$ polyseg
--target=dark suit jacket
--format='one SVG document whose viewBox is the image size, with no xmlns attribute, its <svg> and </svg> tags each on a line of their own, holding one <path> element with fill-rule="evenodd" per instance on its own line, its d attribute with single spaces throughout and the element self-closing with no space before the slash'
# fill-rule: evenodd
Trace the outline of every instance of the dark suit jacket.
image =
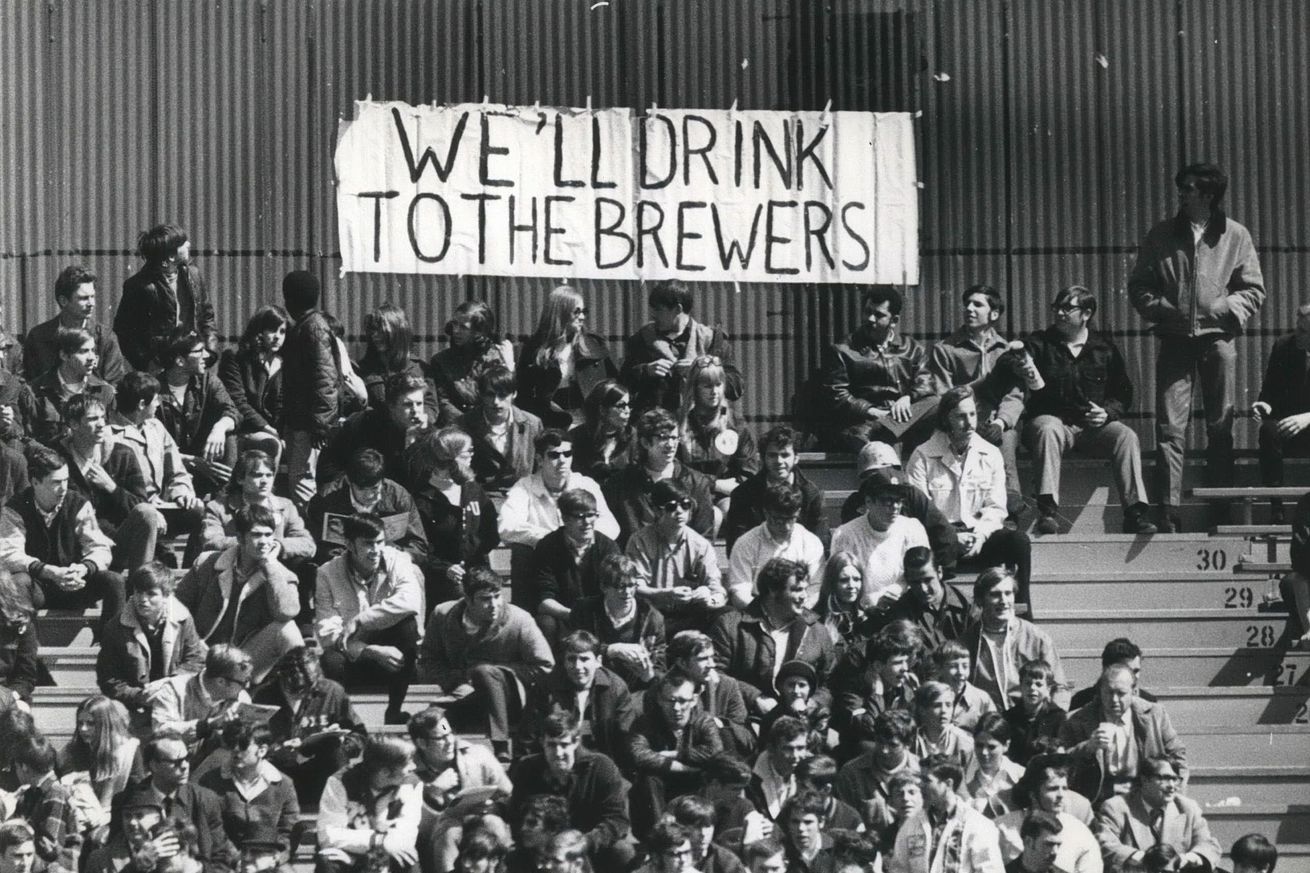
<svg viewBox="0 0 1310 873">
<path fill-rule="evenodd" d="M 585 833 L 591 850 L 608 848 L 627 836 L 631 828 L 628 809 L 628 784 L 610 757 L 580 748 L 572 771 L 562 780 L 555 779 L 542 755 L 530 755 L 517 759 L 508 774 L 514 787 L 510 799 L 511 821 L 520 820 L 524 806 L 530 797 L 540 794 L 552 794 L 564 797 L 568 806 L 570 826 Z"/>
<path fill-rule="evenodd" d="M 271 377 L 255 357 L 235 349 L 227 349 L 221 355 L 217 369 L 218 375 L 239 415 L 237 433 L 253 433 L 270 429 L 276 430 L 281 421 L 283 397 L 283 373 L 281 369 Z"/>
<path fill-rule="evenodd" d="M 473 470 L 478 482 L 491 489 L 507 489 L 517 480 L 532 473 L 535 465 L 534 441 L 543 429 L 543 424 L 537 416 L 516 407 L 512 409 L 505 452 L 498 451 L 489 439 L 489 427 L 481 413 L 475 409 L 460 416 L 455 423 L 472 438 L 474 446 Z"/>
<path fill-rule="evenodd" d="M 223 828 L 221 800 L 210 790 L 194 783 L 186 783 L 179 788 L 174 799 L 173 817 L 193 826 L 197 832 L 197 856 L 204 864 L 206 872 L 226 873 L 234 869 L 238 853 Z M 121 832 L 122 824 L 119 814 L 123 802 L 129 794 L 150 790 L 150 783 L 147 779 L 131 785 L 122 792 L 115 795 L 112 805 L 114 812 L 113 828 Z"/>
<path fill-rule="evenodd" d="M 713 641 L 720 670 L 742 682 L 741 690 L 749 706 L 760 696 L 773 697 L 776 693 L 773 680 L 775 663 L 798 659 L 811 665 L 818 675 L 818 683 L 823 686 L 834 664 L 835 656 L 834 643 L 827 628 L 812 611 L 806 610 L 791 623 L 785 652 L 777 652 L 773 638 L 763 625 L 763 606 L 757 598 L 742 611 L 733 610 L 720 615 L 713 623 L 709 635 Z"/>
<path fill-rule="evenodd" d="M 1272 346 L 1258 400 L 1269 404 L 1273 408 L 1269 418 L 1277 419 L 1310 410 L 1310 372 L 1307 368 L 1307 351 L 1299 349 L 1295 334 L 1278 338 Z"/>
<path fill-rule="evenodd" d="M 629 538 L 640 529 L 655 520 L 657 514 L 649 495 L 654 484 L 646 470 L 640 464 L 634 464 L 612 475 L 602 487 L 606 502 L 620 525 L 619 545 L 625 546 Z M 709 537 L 713 526 L 713 482 L 706 476 L 675 460 L 672 479 L 687 489 L 696 505 L 688 525 L 703 536 Z"/>
<path fill-rule="evenodd" d="M 212 338 L 215 332 L 215 310 L 210 300 L 205 282 L 194 265 L 186 264 L 178 270 L 176 294 L 171 291 L 158 268 L 147 265 L 124 282 L 113 326 L 124 356 L 135 369 L 155 373 L 167 363 L 161 357 L 169 335 L 179 326 L 193 330 L 203 338 Z"/>
<path fill-rule="evenodd" d="M 576 564 L 562 526 L 541 539 L 534 548 L 532 558 L 533 602 L 525 605 L 534 612 L 544 599 L 554 599 L 570 609 L 582 597 L 600 595 L 599 568 L 606 557 L 622 553 L 615 542 L 600 532 L 596 532 L 594 543 L 584 556 L 581 564 Z"/>
</svg>

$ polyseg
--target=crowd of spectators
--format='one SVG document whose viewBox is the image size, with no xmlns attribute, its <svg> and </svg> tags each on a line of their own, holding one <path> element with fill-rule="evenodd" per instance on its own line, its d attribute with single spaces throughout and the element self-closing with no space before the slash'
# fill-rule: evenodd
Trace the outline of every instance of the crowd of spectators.
<svg viewBox="0 0 1310 873">
<path fill-rule="evenodd" d="M 893 287 L 866 292 L 861 327 L 827 349 L 808 398 L 819 444 L 855 454 L 854 492 L 830 528 L 822 493 L 796 465 L 806 434 L 781 424 L 756 435 L 740 412 L 746 384 L 725 331 L 695 319 L 692 290 L 673 280 L 650 287 L 650 321 L 625 341 L 621 362 L 587 326 L 587 302 L 569 285 L 550 291 L 535 330 L 516 348 L 484 301 L 462 303 L 446 327 L 449 345 L 423 362 L 406 312 L 388 303 L 367 314 L 357 362 L 309 271 L 285 276 L 282 304 L 259 307 L 232 348 L 222 349 L 210 293 L 179 227 L 159 226 L 141 235 L 142 270 L 127 281 L 110 330 L 96 321 L 96 275 L 71 265 L 55 281 L 57 317 L 26 332 L 20 366 L 0 372 L 0 813 L 0 869 L 151 873 L 285 869 L 310 832 L 318 871 L 534 871 L 1008 873 L 1215 870 L 1223 852 L 1186 789 L 1188 754 L 1165 709 L 1140 687 L 1141 650 L 1124 638 L 1107 644 L 1100 681 L 1073 697 L 1052 637 L 1026 616 L 1032 558 L 1015 452 L 1025 444 L 1036 461 L 1036 533 L 1058 535 L 1060 458 L 1072 448 L 1111 459 L 1129 533 L 1153 533 L 1136 435 L 1121 420 L 1134 399 L 1123 358 L 1108 337 L 1089 328 L 1097 297 L 1076 285 L 1054 296 L 1052 326 L 1014 344 L 998 334 L 1002 296 L 986 285 L 963 293 L 964 326 L 930 348 L 896 330 L 905 301 Z M 1231 343 L 1264 297 L 1249 235 L 1217 209 L 1226 183 L 1214 168 L 1193 165 L 1179 174 L 1181 212 L 1147 238 L 1129 287 L 1135 304 L 1163 335 L 1160 527 L 1176 531 L 1186 389 L 1199 366 L 1215 477 L 1231 469 Z M 75 736 L 57 750 L 28 713 L 39 672 L 35 610 L 93 607 L 100 693 L 77 706 Z M 1256 834 L 1231 847 L 1235 870 L 1272 873 L 1277 849 Z M 1282 422 L 1306 399 L 1262 392 L 1258 414 Z M 1261 431 L 1271 459 L 1304 448 L 1292 427 Z M 352 696 L 384 694 L 385 717 L 367 725 Z M 496 549 L 508 551 L 508 573 L 492 570 Z"/>
</svg>

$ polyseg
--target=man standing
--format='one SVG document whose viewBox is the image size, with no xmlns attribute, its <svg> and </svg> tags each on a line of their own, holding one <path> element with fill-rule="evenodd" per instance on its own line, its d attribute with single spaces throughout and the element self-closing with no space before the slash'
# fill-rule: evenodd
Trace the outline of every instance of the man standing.
<svg viewBox="0 0 1310 873">
<path fill-rule="evenodd" d="M 82 265 L 71 265 L 61 271 L 55 282 L 54 295 L 59 311 L 53 318 L 37 325 L 28 331 L 24 340 L 20 374 L 30 382 L 61 363 L 56 338 L 60 328 L 85 330 L 93 334 L 98 362 L 94 373 L 105 381 L 114 384 L 127 372 L 128 367 L 114 334 L 93 320 L 96 300 L 96 276 Z"/>
<path fill-rule="evenodd" d="M 1257 254 L 1248 229 L 1227 217 L 1220 207 L 1228 182 L 1226 175 L 1216 165 L 1205 163 L 1185 166 L 1175 175 L 1180 211 L 1151 229 L 1142 244 L 1128 282 L 1128 295 L 1141 316 L 1153 325 L 1160 342 L 1156 365 L 1157 480 L 1162 532 L 1179 531 L 1178 509 L 1182 488 L 1185 434 L 1192 409 L 1193 381 L 1199 372 L 1207 429 L 1206 484 L 1230 485 L 1234 475 L 1233 442 L 1236 354 L 1234 340 L 1260 308 L 1266 295 Z"/>
<path fill-rule="evenodd" d="M 690 288 L 675 279 L 654 283 L 647 298 L 652 320 L 626 341 L 622 381 L 634 389 L 634 412 L 639 413 L 649 408 L 662 407 L 676 414 L 680 406 L 683 383 L 695 360 L 702 356 L 716 356 L 722 360 L 725 373 L 725 396 L 729 402 L 738 400 L 743 392 L 743 378 L 731 359 L 731 347 L 725 334 L 720 328 L 700 323 L 691 316 L 693 296 Z"/>
<path fill-rule="evenodd" d="M 335 339 L 326 318 L 319 308 L 321 288 L 318 278 L 306 270 L 289 272 L 283 280 L 283 296 L 286 307 L 294 322 L 287 333 L 282 352 L 283 407 L 281 424 L 287 447 L 288 480 L 301 507 L 313 496 L 318 456 L 340 414 L 341 375 L 335 356 Z"/>
<path fill-rule="evenodd" d="M 858 452 L 869 440 L 898 441 L 899 435 L 914 418 L 913 401 L 929 394 L 920 377 L 928 360 L 924 347 L 916 340 L 899 334 L 897 328 L 904 302 L 900 293 L 892 286 L 876 286 L 865 293 L 862 303 L 863 323 L 845 340 L 827 347 L 823 354 L 815 407 L 822 425 L 817 430 L 821 444 L 831 451 Z"/>
<path fill-rule="evenodd" d="M 1087 326 L 1098 308 L 1096 298 L 1084 286 L 1071 286 L 1059 292 L 1052 303 L 1053 324 L 1024 342 L 1045 385 L 1029 395 L 1024 440 L 1033 453 L 1037 475 L 1036 484 L 1039 518 L 1034 529 L 1041 534 L 1060 533 L 1058 506 L 1061 464 L 1064 453 L 1072 448 L 1110 460 L 1124 516 L 1124 533 L 1152 534 L 1157 528 L 1149 523 L 1139 441 L 1135 432 L 1120 420 L 1132 403 L 1133 389 L 1122 354 L 1107 336 Z"/>
</svg>

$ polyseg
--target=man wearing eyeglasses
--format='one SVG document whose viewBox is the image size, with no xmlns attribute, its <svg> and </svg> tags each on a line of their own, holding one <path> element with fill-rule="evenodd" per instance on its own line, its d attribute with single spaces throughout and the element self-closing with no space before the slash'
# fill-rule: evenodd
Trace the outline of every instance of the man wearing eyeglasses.
<svg viewBox="0 0 1310 873">
<path fill-rule="evenodd" d="M 1108 869 L 1114 873 L 1133 870 L 1152 869 L 1145 861 L 1148 853 L 1158 846 L 1169 846 L 1178 854 L 1178 870 L 1213 870 L 1217 868 L 1223 848 L 1212 835 L 1199 803 L 1181 795 L 1182 778 L 1174 763 L 1167 758 L 1153 757 L 1143 761 L 1138 772 L 1137 787 L 1131 794 L 1109 798 L 1101 807 L 1093 827 Z"/>
<path fill-rule="evenodd" d="M 596 482 L 591 478 L 573 470 L 573 445 L 565 433 L 556 429 L 548 429 L 538 436 L 534 443 L 537 459 L 537 472 L 521 477 L 511 488 L 501 509 L 498 521 L 500 538 L 511 549 L 511 590 L 513 603 L 532 603 L 533 573 L 533 550 L 547 536 L 562 526 L 563 520 L 559 500 L 567 490 L 582 489 L 595 500 L 596 514 L 594 530 L 612 539 L 619 538 L 619 526 Z"/>
<path fill-rule="evenodd" d="M 713 356 L 719 358 L 725 371 L 725 394 L 728 401 L 737 401 L 743 394 L 743 378 L 732 360 L 730 342 L 722 329 L 701 323 L 692 317 L 693 296 L 690 288 L 676 279 L 654 283 L 647 298 L 651 320 L 626 341 L 621 379 L 634 390 L 634 413 L 661 406 L 674 413 L 679 409 L 683 382 L 698 356 Z"/>
<path fill-rule="evenodd" d="M 687 629 L 706 630 L 715 616 L 728 602 L 713 544 L 688 526 L 696 504 L 687 490 L 674 480 L 663 480 L 655 483 L 651 490 L 651 501 L 658 509 L 656 520 L 638 531 L 628 542 L 625 554 L 636 562 L 638 569 L 638 597 L 651 602 L 665 617 L 668 636 Z"/>
<path fill-rule="evenodd" d="M 206 656 L 205 669 L 199 674 L 183 674 L 163 680 L 158 688 L 152 701 L 151 723 L 154 734 L 172 733 L 180 737 L 198 764 L 208 752 L 218 747 L 218 736 L 223 726 L 238 717 L 239 704 L 251 702 L 247 689 L 251 686 L 252 664 L 250 656 L 239 647 L 222 643 L 210 648 Z"/>
<path fill-rule="evenodd" d="M 1085 287 L 1074 285 L 1059 291 L 1052 304 L 1053 321 L 1048 328 L 1025 339 L 1025 346 L 1044 382 L 1044 387 L 1031 392 L 1025 409 L 1028 417 L 1023 439 L 1034 456 L 1039 517 L 1034 530 L 1041 535 L 1062 532 L 1058 506 L 1062 457 L 1070 448 L 1110 460 L 1120 501 L 1124 509 L 1123 532 L 1146 535 L 1156 532 L 1150 521 L 1142 470 L 1140 444 L 1136 433 L 1120 420 L 1133 402 L 1133 389 L 1122 354 L 1108 336 L 1088 326 L 1098 306 L 1095 296 Z"/>
<path fill-rule="evenodd" d="M 1258 314 L 1266 294 L 1257 252 L 1247 228 L 1227 217 L 1220 207 L 1229 180 L 1221 169 L 1209 163 L 1186 165 L 1175 176 L 1180 211 L 1151 229 L 1143 242 L 1128 281 L 1128 294 L 1135 308 L 1152 326 L 1160 342 L 1156 362 L 1157 479 L 1163 532 L 1177 532 L 1183 475 L 1185 435 L 1192 409 L 1193 383 L 1199 373 L 1207 430 L 1206 484 L 1219 486 L 1232 484 L 1234 471 L 1232 430 L 1235 416 L 1236 364 L 1235 338 L 1242 333 L 1247 322 Z"/>
<path fill-rule="evenodd" d="M 150 778 L 129 786 L 114 797 L 112 809 L 122 813 L 129 842 L 139 843 L 144 835 L 136 832 L 133 810 L 158 809 L 153 835 L 157 837 L 154 847 L 162 857 L 179 845 L 174 831 L 181 824 L 195 829 L 195 855 L 206 871 L 227 871 L 235 868 L 237 854 L 223 827 L 221 800 L 212 791 L 192 781 L 186 743 L 175 733 L 156 731 L 154 737 L 143 746 L 143 758 Z M 97 869 L 93 862 L 90 869 Z"/>
</svg>

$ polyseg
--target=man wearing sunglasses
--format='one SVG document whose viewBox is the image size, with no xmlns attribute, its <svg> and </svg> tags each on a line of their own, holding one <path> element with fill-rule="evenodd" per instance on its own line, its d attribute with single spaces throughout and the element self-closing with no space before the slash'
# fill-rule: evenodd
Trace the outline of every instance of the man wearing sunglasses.
<svg viewBox="0 0 1310 873">
<path fill-rule="evenodd" d="M 558 504 L 560 497 L 568 490 L 583 489 L 595 500 L 594 530 L 611 539 L 619 538 L 619 526 L 596 482 L 589 477 L 573 471 L 573 444 L 565 433 L 555 428 L 543 432 L 534 442 L 537 471 L 521 478 L 512 486 L 501 509 L 498 522 L 501 541 L 509 545 L 511 552 L 511 589 L 513 603 L 532 603 L 535 577 L 534 550 L 540 541 L 562 526 L 564 519 Z"/>
<path fill-rule="evenodd" d="M 1178 507 L 1181 499 L 1186 429 L 1191 415 L 1194 380 L 1199 376 L 1207 430 L 1206 484 L 1220 486 L 1232 484 L 1234 471 L 1232 430 L 1235 416 L 1236 372 L 1235 338 L 1242 333 L 1247 322 L 1258 314 L 1266 293 L 1256 250 L 1247 228 L 1227 217 L 1220 207 L 1229 180 L 1216 165 L 1206 163 L 1184 166 L 1175 177 L 1180 211 L 1151 229 L 1142 244 L 1128 283 L 1128 294 L 1135 308 L 1152 326 L 1160 342 L 1156 362 L 1157 480 L 1162 532 L 1179 531 Z"/>
<path fill-rule="evenodd" d="M 1122 354 L 1108 336 L 1088 326 L 1098 306 L 1095 296 L 1083 286 L 1072 286 L 1059 291 L 1052 304 L 1052 326 L 1025 339 L 1025 346 L 1044 382 L 1044 387 L 1029 394 L 1024 440 L 1033 455 L 1037 472 L 1036 486 L 1039 516 L 1035 529 L 1038 534 L 1053 534 L 1062 532 L 1058 506 L 1061 464 L 1064 453 L 1070 449 L 1110 460 L 1119 497 L 1124 510 L 1123 532 L 1149 535 L 1157 529 L 1149 522 L 1139 443 L 1136 433 L 1120 420 L 1133 401 L 1133 389 Z"/>
<path fill-rule="evenodd" d="M 239 704 L 251 702 L 247 690 L 251 686 L 252 664 L 250 656 L 240 648 L 221 642 L 208 650 L 203 671 L 198 674 L 183 674 L 163 680 L 153 697 L 151 719 L 154 736 L 173 732 L 185 743 L 197 765 L 208 752 L 218 747 L 218 738 L 223 726 L 238 717 Z"/>
<path fill-rule="evenodd" d="M 650 492 L 650 498 L 658 513 L 655 521 L 639 530 L 628 542 L 625 553 L 637 563 L 639 570 L 638 597 L 648 601 L 665 616 L 666 634 L 670 637 L 682 630 L 706 630 L 715 616 L 728 602 L 713 544 L 689 526 L 696 502 L 684 487 L 674 480 L 666 479 L 655 483 Z"/>
</svg>

